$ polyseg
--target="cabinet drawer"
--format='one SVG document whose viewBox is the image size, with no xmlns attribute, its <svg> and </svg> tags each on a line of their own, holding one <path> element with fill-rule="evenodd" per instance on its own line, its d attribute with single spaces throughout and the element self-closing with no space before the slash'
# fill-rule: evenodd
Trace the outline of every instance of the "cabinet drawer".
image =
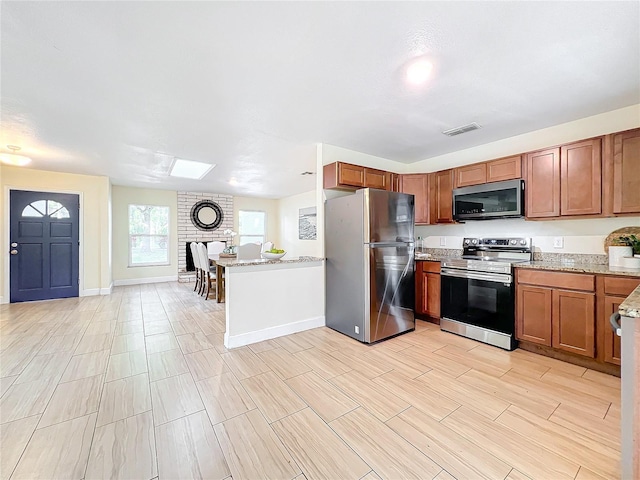
<svg viewBox="0 0 640 480">
<path fill-rule="evenodd" d="M 534 270 L 518 269 L 517 278 L 518 283 L 537 285 L 548 287 L 560 288 L 572 290 L 595 291 L 595 276 L 586 274 L 577 274 L 560 272 L 538 271 Z"/>
<path fill-rule="evenodd" d="M 436 273 L 440 273 L 441 269 L 441 263 L 437 261 L 436 261 L 423 260 L 418 262 L 421 264 L 420 266 L 423 272 Z"/>
<path fill-rule="evenodd" d="M 610 295 L 616 295 L 624 297 L 630 295 L 632 291 L 636 289 L 640 284 L 640 278 L 636 279 L 632 278 L 610 277 L 604 277 L 604 286 L 605 294 Z"/>
</svg>

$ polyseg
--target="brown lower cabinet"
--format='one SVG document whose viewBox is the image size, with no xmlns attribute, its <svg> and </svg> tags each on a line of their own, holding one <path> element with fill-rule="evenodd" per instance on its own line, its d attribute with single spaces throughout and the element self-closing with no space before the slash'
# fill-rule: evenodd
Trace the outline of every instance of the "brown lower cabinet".
<svg viewBox="0 0 640 480">
<path fill-rule="evenodd" d="M 568 273 L 549 271 L 516 269 L 516 338 L 521 341 L 536 344 L 614 365 L 620 365 L 620 339 L 612 330 L 609 324 L 609 318 L 612 313 L 617 312 L 619 304 L 640 284 L 640 278 Z"/>
<path fill-rule="evenodd" d="M 415 310 L 417 314 L 436 318 L 440 318 L 440 262 L 417 261 L 415 272 L 416 277 L 415 282 L 416 289 L 415 296 Z"/>
<path fill-rule="evenodd" d="M 538 286 L 522 285 L 517 285 L 517 339 L 548 346 L 552 346 L 552 289 Z"/>
<path fill-rule="evenodd" d="M 552 347 L 591 358 L 595 358 L 595 293 L 582 292 L 554 289 L 552 293 Z"/>
<path fill-rule="evenodd" d="M 561 350 L 595 359 L 595 287 L 593 275 L 567 274 L 559 272 L 548 272 L 519 270 L 517 276 L 517 308 L 516 335 L 517 339 L 552 347 Z M 591 291 L 576 291 L 585 288 Z M 527 283 L 537 283 L 532 286 Z"/>
</svg>

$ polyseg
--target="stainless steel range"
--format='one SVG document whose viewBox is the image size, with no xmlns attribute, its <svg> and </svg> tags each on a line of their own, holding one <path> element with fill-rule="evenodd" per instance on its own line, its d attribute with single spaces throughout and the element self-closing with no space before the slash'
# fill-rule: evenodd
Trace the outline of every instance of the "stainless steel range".
<svg viewBox="0 0 640 480">
<path fill-rule="evenodd" d="M 532 256 L 531 238 L 464 238 L 463 243 L 463 257 L 449 259 L 442 261 L 441 278 L 441 329 L 512 351 L 516 347 L 515 334 L 515 286 L 513 276 L 513 264 L 530 261 Z"/>
</svg>

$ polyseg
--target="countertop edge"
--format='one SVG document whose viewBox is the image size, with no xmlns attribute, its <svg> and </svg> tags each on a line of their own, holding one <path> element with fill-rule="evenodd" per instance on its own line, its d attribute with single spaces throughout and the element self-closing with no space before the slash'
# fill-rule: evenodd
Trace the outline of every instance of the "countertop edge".
<svg viewBox="0 0 640 480">
<path fill-rule="evenodd" d="M 256 259 L 248 260 L 226 259 L 222 259 L 216 263 L 218 263 L 226 268 L 232 268 L 239 267 L 239 268 L 252 266 L 273 265 L 281 265 L 305 263 L 318 263 L 322 262 L 326 259 L 321 257 L 301 256 L 303 257 L 299 257 L 288 259 L 279 259 L 275 260 L 269 259 Z"/>
<path fill-rule="evenodd" d="M 640 318 L 640 286 L 638 286 L 619 306 L 618 312 L 623 316 L 627 317 L 636 318 Z"/>
</svg>

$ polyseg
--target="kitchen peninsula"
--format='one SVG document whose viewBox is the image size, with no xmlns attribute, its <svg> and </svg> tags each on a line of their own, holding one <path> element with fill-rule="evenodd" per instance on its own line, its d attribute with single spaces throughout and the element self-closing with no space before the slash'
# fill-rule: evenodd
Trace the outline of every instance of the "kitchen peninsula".
<svg viewBox="0 0 640 480">
<path fill-rule="evenodd" d="M 234 348 L 325 325 L 324 310 L 324 258 L 304 256 L 278 260 L 256 259 L 251 260 L 219 259 L 216 264 L 225 267 L 226 312 L 226 330 L 224 338 L 225 348 Z"/>
</svg>

